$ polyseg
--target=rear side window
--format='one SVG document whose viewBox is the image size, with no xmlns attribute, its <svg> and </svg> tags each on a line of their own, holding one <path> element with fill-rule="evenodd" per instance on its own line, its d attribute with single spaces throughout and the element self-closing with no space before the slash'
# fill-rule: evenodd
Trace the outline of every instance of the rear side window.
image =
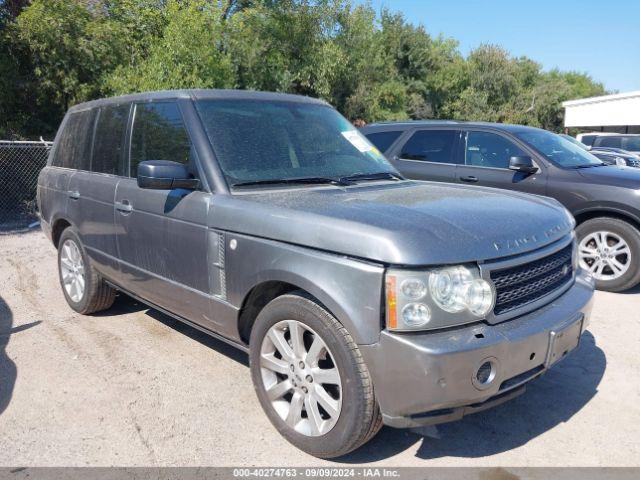
<svg viewBox="0 0 640 480">
<path fill-rule="evenodd" d="M 125 171 L 124 136 L 127 124 L 130 107 L 129 103 L 122 105 L 112 105 L 101 108 L 97 121 L 94 140 L 93 150 L 92 171 L 102 173 L 106 173 L 116 175 L 123 175 Z"/>
<path fill-rule="evenodd" d="M 137 166 L 141 161 L 154 160 L 165 160 L 188 164 L 190 156 L 191 144 L 177 102 L 159 102 L 157 103 L 137 104 L 136 107 L 131 142 L 131 168 L 130 175 L 133 177 L 137 176 Z"/>
<path fill-rule="evenodd" d="M 602 136 L 604 137 L 599 137 L 594 141 L 594 146 L 598 146 L 610 148 L 622 148 L 622 141 L 621 137 L 613 136 Z"/>
<path fill-rule="evenodd" d="M 404 146 L 400 155 L 401 159 L 417 160 L 440 163 L 454 163 L 453 155 L 454 147 L 458 132 L 454 130 L 425 130 L 414 133 Z"/>
<path fill-rule="evenodd" d="M 592 146 L 594 142 L 594 140 L 598 137 L 594 135 L 585 135 L 583 136 L 582 136 L 580 141 L 584 144 L 588 146 Z"/>
<path fill-rule="evenodd" d="M 383 132 L 378 132 L 366 134 L 366 136 L 371 143 L 381 152 L 387 151 L 395 141 L 402 133 L 402 131 L 387 131 Z"/>
<path fill-rule="evenodd" d="M 52 163 L 55 166 L 83 170 L 89 170 L 91 159 L 91 143 L 93 136 L 93 130 L 95 115 L 95 110 L 87 110 L 69 114 L 66 121 L 58 143 Z"/>
<path fill-rule="evenodd" d="M 468 133 L 466 142 L 465 159 L 465 165 L 508 169 L 511 156 L 526 155 L 520 148 L 511 141 L 497 134 L 486 132 L 472 132 Z"/>
</svg>

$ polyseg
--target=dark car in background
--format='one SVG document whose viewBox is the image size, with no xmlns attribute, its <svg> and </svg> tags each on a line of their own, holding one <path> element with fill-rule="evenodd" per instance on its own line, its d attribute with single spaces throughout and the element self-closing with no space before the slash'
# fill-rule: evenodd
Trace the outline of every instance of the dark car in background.
<svg viewBox="0 0 640 480">
<path fill-rule="evenodd" d="M 600 133 L 597 132 L 593 133 L 578 134 L 577 139 L 588 147 L 593 149 L 600 148 L 613 148 L 625 150 L 634 153 L 640 153 L 640 134 L 620 134 L 605 132 Z"/>
<path fill-rule="evenodd" d="M 619 149 L 613 149 L 599 148 L 590 150 L 590 153 L 595 156 L 608 165 L 626 166 L 638 168 L 640 167 L 640 155 Z"/>
<path fill-rule="evenodd" d="M 384 153 L 399 171 L 409 178 L 425 180 L 502 188 L 552 197 L 561 202 L 574 216 L 577 223 L 580 263 L 594 278 L 599 289 L 611 291 L 623 291 L 640 283 L 640 170 L 608 166 L 589 152 L 558 135 L 536 128 L 513 125 L 448 121 L 417 121 L 415 122 L 370 124 L 361 130 L 376 147 Z M 518 241 L 530 241 L 524 238 Z"/>
<path fill-rule="evenodd" d="M 591 148 L 575 138 L 566 134 L 559 134 L 559 136 L 587 151 L 598 158 L 604 163 L 610 165 L 640 167 L 640 155 L 629 152 L 619 148 L 601 147 Z"/>
</svg>

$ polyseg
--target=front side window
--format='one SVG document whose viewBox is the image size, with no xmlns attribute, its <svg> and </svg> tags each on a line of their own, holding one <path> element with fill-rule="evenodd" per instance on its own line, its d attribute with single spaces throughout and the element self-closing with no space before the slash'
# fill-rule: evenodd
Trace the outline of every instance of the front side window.
<svg viewBox="0 0 640 480">
<path fill-rule="evenodd" d="M 516 156 L 525 155 L 521 148 L 506 138 L 497 134 L 486 132 L 472 132 L 467 133 L 465 153 L 465 165 L 472 166 L 509 169 L 510 157 Z"/>
<path fill-rule="evenodd" d="M 397 173 L 380 152 L 367 141 L 365 137 L 334 109 L 325 105 L 282 101 L 240 100 L 217 100 L 197 100 L 196 107 L 223 173 L 231 186 L 244 183 L 290 181 L 303 178 L 338 178 L 358 174 L 371 174 L 383 172 Z"/>
<path fill-rule="evenodd" d="M 416 160 L 439 163 L 454 163 L 453 156 L 455 142 L 459 132 L 452 130 L 424 130 L 415 132 L 403 147 L 399 158 L 410 160 Z"/>
<path fill-rule="evenodd" d="M 91 154 L 91 145 L 95 115 L 95 110 L 84 110 L 86 111 L 76 112 L 69 114 L 57 145 L 54 158 L 52 162 L 54 166 L 84 170 L 90 170 Z"/>
<path fill-rule="evenodd" d="M 582 136 L 580 141 L 587 146 L 592 146 L 594 142 L 597 137 L 596 135 L 586 135 Z"/>
<path fill-rule="evenodd" d="M 402 133 L 402 131 L 387 131 L 383 132 L 378 132 L 370 133 L 365 135 L 370 142 L 381 152 L 387 151 L 395 141 Z"/>
<path fill-rule="evenodd" d="M 171 102 L 136 104 L 131 142 L 130 173 L 131 177 L 137 177 L 137 165 L 142 161 L 155 160 L 165 160 L 188 164 L 190 159 L 191 143 L 187 132 L 177 102 Z"/>
<path fill-rule="evenodd" d="M 527 130 L 515 131 L 515 136 L 528 145 L 539 152 L 552 162 L 564 168 L 579 168 L 603 165 L 601 161 L 591 153 L 577 146 L 558 135 L 544 130 L 531 129 Z"/>
<path fill-rule="evenodd" d="M 124 136 L 126 129 L 130 108 L 129 104 L 113 105 L 101 107 L 97 122 L 94 140 L 93 150 L 92 171 L 94 172 L 111 174 L 116 175 L 123 175 L 125 171 Z"/>
</svg>

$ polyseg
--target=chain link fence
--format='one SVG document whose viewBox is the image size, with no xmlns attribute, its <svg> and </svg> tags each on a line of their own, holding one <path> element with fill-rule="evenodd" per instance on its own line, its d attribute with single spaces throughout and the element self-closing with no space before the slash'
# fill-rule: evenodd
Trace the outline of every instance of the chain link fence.
<svg viewBox="0 0 640 480">
<path fill-rule="evenodd" d="M 26 228 L 37 219 L 37 206 L 36 197 L 37 181 L 40 170 L 46 165 L 47 158 L 52 142 L 0 141 L 0 232 L 10 232 Z"/>
</svg>

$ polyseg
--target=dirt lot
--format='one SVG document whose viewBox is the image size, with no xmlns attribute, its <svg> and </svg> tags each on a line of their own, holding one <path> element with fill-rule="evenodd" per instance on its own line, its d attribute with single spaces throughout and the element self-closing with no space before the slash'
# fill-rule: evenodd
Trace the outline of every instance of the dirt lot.
<svg viewBox="0 0 640 480">
<path fill-rule="evenodd" d="M 291 447 L 270 425 L 254 396 L 245 354 L 122 296 L 107 314 L 87 318 L 76 314 L 65 304 L 57 279 L 55 250 L 39 231 L 0 238 L 0 466 L 208 465 L 212 466 L 253 465 L 301 466 L 326 464 Z M 626 294 L 598 293 L 592 323 L 578 350 L 530 387 L 524 396 L 497 408 L 439 428 L 436 436 L 423 437 L 415 433 L 385 428 L 374 441 L 339 462 L 399 466 L 493 466 L 525 466 L 583 465 L 640 466 L 640 290 Z"/>
</svg>

